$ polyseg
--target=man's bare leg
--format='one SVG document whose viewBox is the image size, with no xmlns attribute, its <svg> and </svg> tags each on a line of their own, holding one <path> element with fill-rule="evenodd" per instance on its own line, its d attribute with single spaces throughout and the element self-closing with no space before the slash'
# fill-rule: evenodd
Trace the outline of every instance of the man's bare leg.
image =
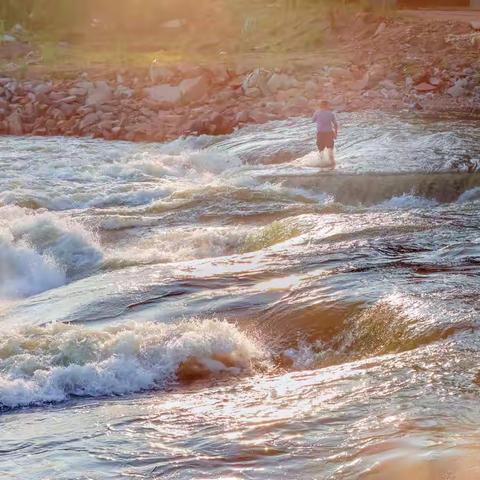
<svg viewBox="0 0 480 480">
<path fill-rule="evenodd" d="M 334 150 L 333 148 L 328 148 L 326 149 L 327 153 L 327 157 L 329 160 L 330 164 L 330 168 L 333 169 L 336 167 L 336 163 L 335 159 Z"/>
</svg>

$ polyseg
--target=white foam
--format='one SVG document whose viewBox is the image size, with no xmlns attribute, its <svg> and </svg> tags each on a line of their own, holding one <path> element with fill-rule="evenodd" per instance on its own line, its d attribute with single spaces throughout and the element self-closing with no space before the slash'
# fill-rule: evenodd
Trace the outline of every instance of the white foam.
<svg viewBox="0 0 480 480">
<path fill-rule="evenodd" d="M 319 168 L 326 168 L 331 167 L 331 162 L 329 158 L 323 153 L 321 154 L 317 151 L 313 151 L 302 157 L 293 162 L 294 165 L 301 166 Z"/>
<path fill-rule="evenodd" d="M 178 375 L 189 376 L 198 376 L 223 374 L 236 375 L 252 371 L 256 366 L 266 361 L 267 357 L 262 348 L 233 325 L 224 321 L 212 320 L 199 321 L 191 320 L 173 324 L 151 323 L 140 324 L 134 323 L 94 331 L 82 326 L 56 324 L 40 327 L 27 327 L 4 334 L 0 339 L 0 406 L 14 407 L 66 400 L 70 395 L 93 396 L 130 393 L 153 388 L 161 388 L 176 380 Z"/>
<path fill-rule="evenodd" d="M 406 193 L 399 196 L 393 197 L 377 205 L 378 208 L 387 209 L 407 209 L 424 208 L 433 207 L 439 204 L 435 200 L 429 199 L 423 197 L 419 197 L 413 194 L 408 194 Z"/>
<path fill-rule="evenodd" d="M 221 174 L 230 169 L 241 167 L 242 161 L 237 157 L 226 153 L 209 150 L 210 151 L 190 151 L 177 154 L 153 154 L 150 152 L 137 155 L 127 163 L 121 162 L 115 163 L 111 165 L 104 166 L 102 171 L 104 175 L 127 180 L 140 180 L 151 177 L 158 178 L 166 178 L 170 177 L 187 179 L 196 183 L 202 182 L 207 178 L 214 178 L 214 176 Z"/>
<path fill-rule="evenodd" d="M 13 298 L 29 296 L 61 285 L 70 279 L 95 267 L 101 262 L 103 255 L 93 235 L 80 225 L 68 219 L 63 219 L 50 213 L 35 213 L 16 207 L 1 207 L 0 212 L 0 297 L 7 298 Z"/>
<path fill-rule="evenodd" d="M 106 264 L 117 268 L 132 265 L 175 262 L 228 255 L 240 252 L 248 236 L 252 231 L 252 227 L 221 227 L 183 228 L 164 229 L 156 235 L 152 234 L 147 238 L 130 244 L 124 249 L 116 248 L 106 252 L 108 259 Z"/>
</svg>

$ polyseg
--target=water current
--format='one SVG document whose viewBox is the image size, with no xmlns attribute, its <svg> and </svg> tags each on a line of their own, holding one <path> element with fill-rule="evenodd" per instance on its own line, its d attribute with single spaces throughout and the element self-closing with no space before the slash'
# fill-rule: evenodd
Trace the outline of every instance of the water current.
<svg viewBox="0 0 480 480">
<path fill-rule="evenodd" d="M 371 114 L 340 114 L 341 128 L 335 173 L 316 168 L 313 125 L 305 118 L 243 128 L 229 136 L 184 138 L 165 144 L 141 144 L 70 138 L 0 137 L 0 478 L 37 480 L 52 479 L 360 479 L 461 480 L 480 478 L 480 335 L 477 331 L 480 305 L 480 152 L 476 120 L 405 117 Z"/>
</svg>

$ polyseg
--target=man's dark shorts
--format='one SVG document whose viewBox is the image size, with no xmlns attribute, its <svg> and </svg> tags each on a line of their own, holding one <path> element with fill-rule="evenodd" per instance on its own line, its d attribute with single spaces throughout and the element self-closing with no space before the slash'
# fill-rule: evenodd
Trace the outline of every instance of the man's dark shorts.
<svg viewBox="0 0 480 480">
<path fill-rule="evenodd" d="M 334 148 L 335 135 L 333 131 L 331 132 L 318 132 L 317 135 L 317 145 L 318 149 L 321 153 L 325 148 L 332 149 Z"/>
</svg>

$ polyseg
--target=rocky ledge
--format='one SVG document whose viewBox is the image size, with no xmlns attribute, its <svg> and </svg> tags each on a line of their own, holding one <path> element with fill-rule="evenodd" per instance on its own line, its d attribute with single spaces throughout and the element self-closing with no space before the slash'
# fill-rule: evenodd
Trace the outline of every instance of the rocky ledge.
<svg viewBox="0 0 480 480">
<path fill-rule="evenodd" d="M 477 59 L 480 35 L 472 26 L 451 24 L 425 25 L 410 25 L 406 22 L 385 22 L 375 25 L 360 18 L 357 38 L 344 44 L 352 54 L 343 58 L 343 67 L 325 65 L 321 60 L 298 59 L 282 70 L 252 69 L 224 64 L 163 66 L 154 63 L 142 72 L 120 71 L 103 75 L 83 73 L 76 78 L 67 80 L 16 79 L 9 77 L 0 77 L 0 134 L 25 135 L 70 135 L 136 141 L 163 141 L 189 134 L 226 134 L 245 124 L 310 115 L 321 99 L 329 99 L 337 110 L 357 111 L 362 110 L 415 110 L 472 113 L 480 111 L 480 63 Z M 362 55 L 355 56 L 355 47 Z"/>
</svg>

